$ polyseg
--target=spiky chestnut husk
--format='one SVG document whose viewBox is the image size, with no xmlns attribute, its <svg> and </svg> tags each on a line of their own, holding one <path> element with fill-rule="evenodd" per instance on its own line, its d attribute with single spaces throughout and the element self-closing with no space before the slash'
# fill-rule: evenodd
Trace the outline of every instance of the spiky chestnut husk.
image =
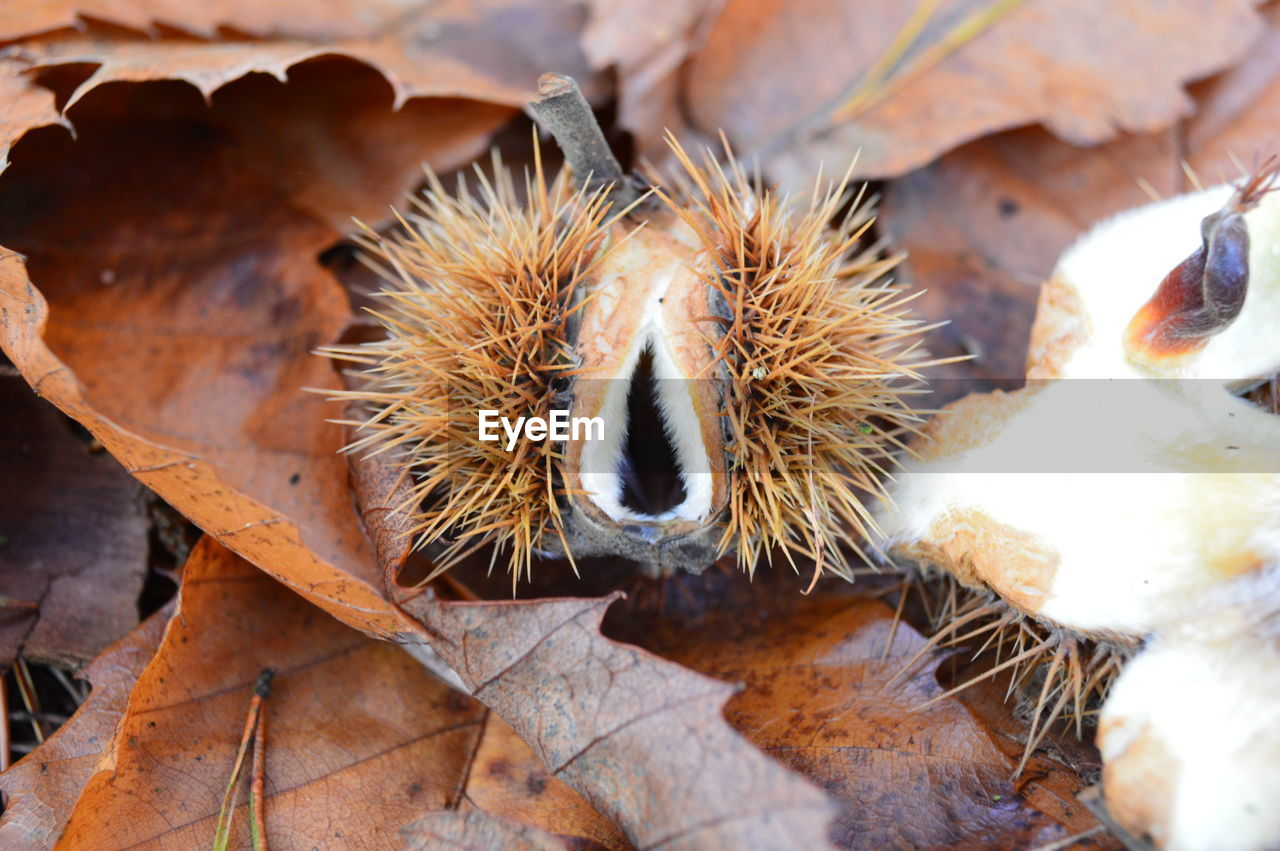
<svg viewBox="0 0 1280 851">
<path fill-rule="evenodd" d="M 506 554 L 515 577 L 528 571 L 536 554 L 625 555 L 661 574 L 679 567 L 697 572 L 732 550 L 747 570 L 776 550 L 840 574 L 849 572 L 841 548 L 858 548 L 872 524 L 864 500 L 885 498 L 879 478 L 918 419 L 908 404 L 924 360 L 916 337 L 924 327 L 908 314 L 910 295 L 884 277 L 895 263 L 865 241 L 871 218 L 867 205 L 850 201 L 845 180 L 796 206 L 760 189 L 733 165 L 726 171 L 709 155 L 701 167 L 673 142 L 683 174 L 641 210 L 610 214 L 608 192 L 572 191 L 565 173 L 548 185 L 539 166 L 526 180 L 522 199 L 506 171 L 455 198 L 434 181 L 395 236 L 367 238 L 364 246 L 385 281 L 377 317 L 388 336 L 373 343 L 328 348 L 326 354 L 364 367 L 343 398 L 366 405 L 367 419 L 349 421 L 357 435 L 348 452 L 394 451 L 414 483 L 410 499 L 397 508 L 413 517 L 417 545 L 443 542 L 442 569 L 482 545 Z M 623 504 L 625 399 L 646 351 L 665 385 L 654 393 L 688 499 L 651 516 Z M 605 414 L 613 441 L 519 442 L 513 452 L 477 437 L 479 409 L 515 419 L 568 408 L 575 416 Z"/>
<path fill-rule="evenodd" d="M 711 296 L 714 350 L 720 372 L 727 374 L 724 412 L 728 433 L 729 508 L 719 550 L 736 549 L 739 563 L 748 570 L 775 550 L 802 556 L 835 572 L 845 572 L 841 547 L 864 553 L 861 545 L 874 525 L 864 499 L 884 499 L 883 477 L 920 417 L 903 400 L 914 392 L 924 358 L 918 336 L 924 329 L 907 307 L 914 297 L 885 278 L 898 261 L 863 240 L 872 221 L 871 206 L 846 196 L 847 177 L 824 192 L 816 186 L 806 205 L 798 209 L 770 192 L 758 192 L 730 156 L 728 172 L 708 154 L 701 168 L 671 139 L 682 172 L 671 192 L 658 191 L 673 211 L 696 235 L 712 266 L 703 273 Z"/>
<path fill-rule="evenodd" d="M 492 181 L 480 175 L 478 195 L 460 182 L 458 195 L 450 195 L 435 177 L 390 239 L 371 233 L 361 240 L 365 257 L 385 283 L 375 296 L 386 305 L 370 311 L 387 332 L 383 339 L 359 345 L 326 347 L 321 353 L 363 367 L 353 388 L 337 397 L 360 405 L 367 418 L 341 421 L 358 435 L 344 451 L 368 453 L 394 452 L 413 483 L 404 502 L 394 509 L 411 516 L 418 546 L 452 536 L 440 560 L 446 567 L 478 545 L 494 543 L 494 558 L 507 551 L 514 576 L 530 569 L 533 552 L 548 548 L 546 538 L 566 535 L 559 496 L 563 491 L 562 459 L 556 443 L 522 441 L 510 455 L 499 444 L 478 440 L 477 410 L 496 410 L 502 416 L 548 415 L 577 361 L 571 342 L 577 288 L 603 256 L 609 215 L 604 192 L 573 191 L 564 173 L 548 185 L 539 166 L 520 194 L 510 174 L 499 166 Z"/>
</svg>

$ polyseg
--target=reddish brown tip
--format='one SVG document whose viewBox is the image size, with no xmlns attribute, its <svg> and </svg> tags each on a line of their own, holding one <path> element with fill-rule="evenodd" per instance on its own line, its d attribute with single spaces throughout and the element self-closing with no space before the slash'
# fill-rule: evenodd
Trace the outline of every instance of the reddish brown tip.
<svg viewBox="0 0 1280 851">
<path fill-rule="evenodd" d="M 1206 217 L 1201 223 L 1202 245 L 1167 275 L 1149 301 L 1138 310 L 1126 328 L 1124 344 L 1130 355 L 1150 363 L 1164 363 L 1183 358 L 1203 348 L 1211 337 L 1225 329 L 1238 317 L 1246 298 L 1249 278 L 1249 235 L 1243 212 L 1255 206 L 1262 195 L 1271 190 L 1276 171 L 1273 165 L 1270 172 L 1257 174 L 1239 188 L 1224 208 Z"/>
</svg>

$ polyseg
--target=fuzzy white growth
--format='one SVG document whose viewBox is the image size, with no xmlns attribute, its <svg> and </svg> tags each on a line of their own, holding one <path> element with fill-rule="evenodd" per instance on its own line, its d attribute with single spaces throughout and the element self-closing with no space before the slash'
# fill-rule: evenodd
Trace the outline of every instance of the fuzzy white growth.
<svg viewBox="0 0 1280 851">
<path fill-rule="evenodd" d="M 1222 207 L 1233 191 L 1225 186 L 1131 210 L 1098 226 L 1062 257 L 1050 288 L 1066 293 L 1069 310 L 1043 301 L 1036 328 L 1041 338 L 1056 340 L 1060 350 L 1032 365 L 1032 376 L 1049 379 L 1010 395 L 971 398 L 941 417 L 934 430 L 935 443 L 921 445 L 926 460 L 912 463 L 891 490 L 896 507 L 878 518 L 893 547 L 909 553 L 948 551 L 955 561 L 974 565 L 975 578 L 1025 610 L 1077 631 L 1145 635 L 1165 612 L 1189 605 L 1209 586 L 1280 557 L 1280 421 L 1228 391 L 1280 370 L 1280 196 L 1268 195 L 1246 217 L 1251 237 L 1249 290 L 1241 316 L 1195 355 L 1166 371 L 1129 360 L 1123 345 L 1125 327 L 1167 274 L 1200 246 L 1200 220 Z M 1160 380 L 1107 383 L 1120 378 Z"/>
<path fill-rule="evenodd" d="M 1212 337 L 1195 359 L 1158 371 L 1130 362 L 1123 350 L 1123 332 L 1131 317 L 1155 291 L 1162 279 L 1200 245 L 1200 220 L 1223 207 L 1235 190 L 1227 184 L 1127 211 L 1099 224 L 1060 257 L 1055 277 L 1075 290 L 1083 308 L 1077 319 L 1087 338 L 1056 374 L 1065 378 L 1176 377 L 1230 381 L 1273 374 L 1280 360 L 1280 244 L 1280 194 L 1270 193 L 1245 215 L 1250 235 L 1250 289 L 1240 316 L 1233 324 Z"/>
<path fill-rule="evenodd" d="M 1224 393 L 1214 410 L 1206 410 L 1160 383 L 1140 382 L 1114 389 L 1065 381 L 1044 386 L 1011 418 L 983 444 L 929 463 L 910 463 L 892 490 L 897 509 L 880 520 L 894 545 L 960 534 L 963 529 L 947 528 L 947 517 L 982 515 L 1034 539 L 1041 551 L 1056 554 L 1035 577 L 1004 563 L 1009 573 L 984 576 L 987 582 L 1041 616 L 1078 631 L 1143 635 L 1153 628 L 1161 613 L 1191 603 L 1195 596 L 1232 573 L 1280 557 L 1280 477 L 1273 472 L 1280 457 L 1280 420 Z M 987 539 L 975 544 L 992 548 L 992 562 L 1000 561 L 999 542 Z M 1123 472 L 1069 473 L 1044 470 L 1105 470 L 1110 466 Z M 1083 407 L 1098 404 L 1100 395 L 1112 405 L 1092 413 Z"/>
<path fill-rule="evenodd" d="M 1102 713 L 1098 741 L 1105 763 L 1104 786 L 1111 815 L 1134 834 L 1150 834 L 1160 847 L 1174 851 L 1262 851 L 1276 847 L 1280 833 L 1280 695 L 1280 573 L 1273 569 L 1259 576 L 1243 578 L 1204 600 L 1197 615 L 1165 628 L 1157 640 L 1129 663 L 1113 686 Z"/>
</svg>

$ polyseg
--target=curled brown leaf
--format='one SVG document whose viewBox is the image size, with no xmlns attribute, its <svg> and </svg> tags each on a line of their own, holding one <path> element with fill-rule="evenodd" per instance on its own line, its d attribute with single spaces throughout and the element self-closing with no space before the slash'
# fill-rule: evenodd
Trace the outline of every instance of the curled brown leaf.
<svg viewBox="0 0 1280 851">
<path fill-rule="evenodd" d="M 295 66 L 287 84 L 255 74 L 215 91 L 210 106 L 184 82 L 97 86 L 68 111 L 78 136 L 56 127 L 28 132 L 15 151 L 13 167 L 0 176 L 0 244 L 10 250 L 0 261 L 0 345 L 35 389 L 95 434 L 127 469 L 203 528 L 361 629 L 394 632 L 396 619 L 383 600 L 370 549 L 348 498 L 341 431 L 324 420 L 339 413 L 303 387 L 335 387 L 337 377 L 311 350 L 337 338 L 349 321 L 349 304 L 341 287 L 319 260 L 351 213 L 376 216 L 416 180 L 423 158 L 443 168 L 472 157 L 511 110 L 468 100 L 420 100 L 392 113 L 390 88 L 375 70 L 333 57 Z"/>
</svg>

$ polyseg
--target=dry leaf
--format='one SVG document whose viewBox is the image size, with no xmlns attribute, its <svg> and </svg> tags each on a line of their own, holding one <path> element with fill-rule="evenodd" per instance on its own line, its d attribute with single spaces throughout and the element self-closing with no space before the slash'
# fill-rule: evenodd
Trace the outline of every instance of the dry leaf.
<svg viewBox="0 0 1280 851">
<path fill-rule="evenodd" d="M 829 584 L 815 597 L 801 598 L 777 579 L 756 576 L 755 605 L 742 605 L 741 594 L 691 619 L 685 610 L 654 625 L 615 619 L 611 630 L 643 642 L 647 647 L 704 674 L 742 682 L 745 688 L 729 702 L 725 714 L 732 725 L 755 744 L 821 785 L 843 804 L 833 836 L 844 847 L 1035 847 L 1094 827 L 1096 821 L 1074 802 L 1074 793 L 1087 786 L 1076 773 L 1047 760 L 1037 759 L 1019 784 L 1010 780 L 1022 748 L 1012 757 L 989 727 L 973 715 L 957 696 L 920 708 L 943 692 L 935 677 L 941 653 L 908 666 L 925 642 L 907 623 L 894 626 L 894 610 L 883 603 Z M 1010 716 L 1001 694 L 994 696 L 996 715 Z"/>
<path fill-rule="evenodd" d="M 92 692 L 73 717 L 41 746 L 0 776 L 0 792 L 4 799 L 4 811 L 0 818 L 0 848 L 50 848 L 62 831 L 79 794 L 93 774 L 100 755 L 109 744 L 137 679 L 155 654 L 172 610 L 171 606 L 157 612 L 89 664 L 82 674 L 92 685 Z"/>
<path fill-rule="evenodd" d="M 318 38 L 331 38 L 364 33 L 375 27 L 388 25 L 406 5 L 392 0 L 365 0 L 361 3 L 324 0 L 290 0 L 286 2 L 263 3 L 252 0 L 219 0 L 195 4 L 174 0 L 12 0 L 6 6 L 4 23 L 0 28 L 0 42 L 65 28 L 83 26 L 86 20 L 95 20 L 148 33 L 158 26 L 178 29 L 196 35 L 215 38 L 223 28 L 257 36 L 271 36 L 283 33 L 305 34 Z"/>
<path fill-rule="evenodd" d="M 56 105 L 53 92 L 36 84 L 24 72 L 28 65 L 0 56 L 0 172 L 8 166 L 11 145 L 30 129 L 63 122 Z"/>
<path fill-rule="evenodd" d="M 579 795 L 560 780 L 552 777 L 530 748 L 513 729 L 491 712 L 486 717 L 485 728 L 470 765 L 458 813 L 474 813 L 478 811 L 552 833 L 580 837 L 610 849 L 626 849 L 632 847 L 615 825 L 600 815 Z M 443 813 L 425 818 L 447 819 Z"/>
<path fill-rule="evenodd" d="M 383 601 L 363 532 L 350 507 L 340 429 L 323 421 L 337 412 L 302 387 L 334 387 L 338 377 L 311 350 L 336 338 L 349 321 L 348 299 L 317 258 L 340 237 L 336 229 L 351 214 L 377 215 L 415 181 L 422 158 L 444 169 L 479 152 L 491 130 L 511 113 L 506 108 L 455 100 L 416 100 L 392 114 L 390 88 L 376 72 L 349 61 L 324 58 L 293 67 L 288 85 L 257 74 L 216 91 L 210 109 L 188 85 L 172 82 L 96 87 L 69 111 L 78 133 L 74 142 L 60 127 L 32 131 L 16 147 L 13 166 L 0 177 L 0 245 L 26 254 L 32 284 L 17 257 L 0 258 L 0 343 L 33 387 L 87 427 L 137 477 L 209 532 L 354 624 L 374 632 L 394 632 L 397 622 Z"/>
<path fill-rule="evenodd" d="M 1267 26 L 1265 33 L 1251 52 L 1239 66 L 1196 88 L 1197 114 L 1180 128 L 1181 154 L 1204 185 L 1238 179 L 1254 165 L 1280 148 L 1280 34 L 1280 6 L 1273 4 L 1264 9 Z"/>
<path fill-rule="evenodd" d="M 733 0 L 724 10 L 689 69 L 683 96 L 694 127 L 708 134 L 724 128 L 741 153 L 763 155 L 773 176 L 792 186 L 808 186 L 820 161 L 840 172 L 859 150 L 858 175 L 888 178 L 919 166 L 959 144 L 993 131 L 1039 122 L 1074 144 L 1093 144 L 1114 138 L 1118 131 L 1153 132 L 1168 126 L 1191 111 L 1183 84 L 1224 68 L 1244 55 L 1260 31 L 1252 0 L 1161 3 L 1155 8 L 1146 0 L 962 0 L 869 4 Z"/>
<path fill-rule="evenodd" d="M 459 676 L 468 689 L 530 744 L 551 775 L 569 784 L 621 828 L 638 848 L 825 847 L 834 804 L 819 789 L 761 754 L 727 724 L 721 711 L 735 688 L 600 634 L 605 609 L 619 597 L 487 602 L 443 602 L 426 593 L 396 587 L 394 576 L 406 557 L 410 520 L 386 507 L 400 503 L 406 483 L 396 479 L 394 459 L 387 454 L 354 459 L 353 472 L 358 504 L 400 608 L 420 625 L 419 635 Z"/>
<path fill-rule="evenodd" d="M 221 84 L 256 69 L 276 74 L 305 59 L 332 54 L 353 57 L 379 70 L 393 87 L 397 108 L 413 97 L 462 97 L 519 107 L 532 95 L 537 77 L 549 67 L 577 76 L 592 96 L 603 95 L 602 80 L 591 73 L 578 38 L 587 14 L 579 0 L 553 0 L 534 6 L 503 0 L 450 0 L 405 4 L 383 0 L 259 2 L 208 3 L 195 8 L 186 3 L 121 2 L 96 13 L 79 3 L 74 6 L 81 14 L 113 25 L 86 27 L 84 34 L 62 30 L 14 45 L 3 53 L 25 62 L 44 66 L 76 61 L 101 66 L 94 74 L 96 84 L 110 80 L 187 79 L 207 94 Z M 50 18 L 68 12 L 36 0 L 0 27 L 0 41 L 48 28 L 24 29 L 23 11 Z M 206 43 L 173 32 L 172 28 L 214 40 Z M 235 33 L 250 33 L 263 39 L 219 38 Z M 136 36 L 118 27 L 138 29 Z M 164 25 L 152 32 L 152 21 Z"/>
<path fill-rule="evenodd" d="M 356 843 L 366 847 L 399 847 L 398 830 L 425 812 L 456 808 L 463 798 L 477 750 L 489 727 L 484 706 L 435 680 L 397 646 L 369 639 L 343 626 L 206 537 L 187 562 L 179 604 L 153 660 L 139 676 L 115 735 L 80 797 L 61 840 L 62 847 L 117 847 L 147 842 L 188 847 L 209 844 L 240 739 L 252 686 L 260 671 L 271 666 L 277 673 L 264 709 L 266 721 L 264 797 L 268 840 L 291 848 Z M 568 834 L 582 824 L 592 837 L 610 835 L 585 805 L 565 806 L 574 793 L 551 780 L 558 815 L 573 811 L 577 819 L 560 821 L 557 829 Z M 248 814 L 243 805 L 233 824 L 233 846 L 248 842 Z M 528 749 L 516 746 L 508 758 L 521 763 Z M 525 811 L 538 813 L 538 804 L 525 804 Z"/>
<path fill-rule="evenodd" d="M 138 623 L 137 605 L 147 567 L 148 527 L 141 488 L 109 455 L 91 453 L 88 444 L 71 433 L 72 424 L 15 377 L 0 376 L 0 495 L 0 577 L 0 670 L 6 669 L 20 651 L 29 659 L 76 668 L 91 659 Z"/>
<path fill-rule="evenodd" d="M 927 291 L 914 305 L 922 317 L 948 323 L 930 334 L 927 345 L 938 356 L 972 355 L 974 359 L 936 369 L 930 382 L 941 404 L 976 389 L 1019 386 L 1025 371 L 1025 357 L 1040 283 L 1047 279 L 1060 253 L 1097 219 L 1146 200 L 1142 180 L 1162 192 L 1177 192 L 1176 142 L 1172 132 L 1149 136 L 1129 136 L 1092 150 L 1069 147 L 1040 129 L 1025 129 L 995 136 L 964 147 L 931 166 L 892 182 L 886 189 L 879 222 L 883 233 L 908 255 L 901 274 Z"/>
<path fill-rule="evenodd" d="M 531 745 L 551 774 L 572 786 L 623 829 L 632 843 L 642 848 L 824 847 L 832 806 L 823 792 L 759 752 L 730 728 L 721 712 L 734 687 L 602 636 L 598 627 L 610 600 L 574 599 L 485 603 L 442 603 L 420 598 L 406 605 L 432 635 L 431 645 L 460 676 L 471 692 L 511 725 Z"/>
<path fill-rule="evenodd" d="M 452 805 L 485 713 L 476 702 L 452 693 L 395 646 L 371 640 L 346 627 L 206 538 L 186 562 L 178 606 L 155 657 L 137 681 L 113 740 L 77 802 L 59 844 L 66 848 L 100 848 L 155 844 L 190 848 L 209 845 L 244 725 L 253 682 L 267 666 L 278 671 L 266 707 L 265 813 L 268 839 L 316 848 L 358 837 L 370 847 L 391 847 L 399 827 L 424 811 Z M 248 846 L 248 807 L 243 803 L 233 825 L 232 847 Z"/>
</svg>

